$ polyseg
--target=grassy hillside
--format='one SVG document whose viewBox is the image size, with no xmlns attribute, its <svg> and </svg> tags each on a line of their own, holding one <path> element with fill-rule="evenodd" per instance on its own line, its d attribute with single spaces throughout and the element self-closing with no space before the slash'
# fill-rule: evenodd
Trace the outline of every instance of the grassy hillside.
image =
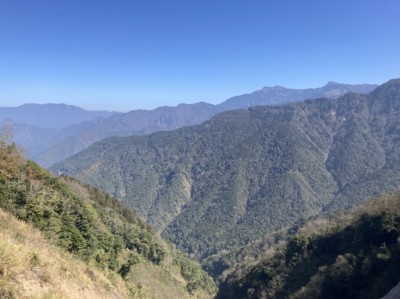
<svg viewBox="0 0 400 299">
<path fill-rule="evenodd" d="M 56 245 L 61 249 L 55 251 L 54 255 L 68 253 L 83 262 L 75 262 L 94 269 L 111 282 L 111 290 L 122 284 L 121 297 L 153 298 L 187 298 L 191 297 L 210 298 L 215 290 L 215 284 L 200 267 L 170 245 L 166 243 L 142 220 L 133 212 L 116 200 L 95 188 L 83 185 L 76 180 L 67 178 L 57 178 L 52 176 L 33 162 L 22 159 L 16 146 L 0 142 L 0 207 L 18 218 L 39 229 L 48 242 L 54 245 L 48 245 L 48 253 L 39 252 L 38 260 L 45 262 L 44 255 L 53 256 L 51 246 Z M 29 255 L 33 252 L 31 248 L 23 248 L 27 241 L 22 236 L 20 242 L 10 237 L 12 243 L 2 259 L 1 264 L 10 259 L 20 259 L 18 252 L 11 249 L 20 246 L 21 250 Z M 2 290 L 18 297 L 18 293 L 27 291 L 10 288 L 20 276 L 18 271 L 10 276 L 4 275 L 10 272 L 6 269 L 2 276 Z M 28 269 L 22 269 L 21 284 L 23 284 L 25 276 L 35 276 L 34 267 L 27 265 Z M 21 265 L 27 264 L 26 256 L 22 257 Z M 71 280 L 79 279 L 73 276 L 75 272 L 71 272 Z M 54 264 L 55 271 L 62 265 Z M 88 288 L 96 282 L 89 282 Z M 11 263 L 8 269 L 14 268 Z"/>
<path fill-rule="evenodd" d="M 325 298 L 350 298 L 354 299 L 359 298 L 367 299 L 380 298 L 400 281 L 400 193 L 369 201 L 365 206 L 344 214 L 330 218 L 326 217 L 308 222 L 300 227 L 295 235 L 285 244 L 265 251 L 263 257 L 251 263 L 243 263 L 230 274 L 221 285 L 217 298 Z"/>
<path fill-rule="evenodd" d="M 16 217 L 0 209 L 0 298 L 7 298 L 127 298 L 130 292 L 122 278 L 116 275 L 108 277 L 101 271 L 92 265 L 87 264 L 53 245 L 49 244 L 48 240 L 44 239 L 41 233 L 25 222 L 17 220 Z"/>
<path fill-rule="evenodd" d="M 108 139 L 98 143 L 52 168 L 56 172 L 61 171 L 97 186 L 120 199 L 136 210 L 167 238 L 189 253 L 201 259 L 225 250 L 248 244 L 268 233 L 281 229 L 326 210 L 343 209 L 362 202 L 365 198 L 392 191 L 400 187 L 400 80 L 392 80 L 367 95 L 350 93 L 336 100 L 320 99 L 281 106 L 262 106 L 222 113 L 202 125 L 189 127 L 169 132 L 160 132 L 146 136 Z"/>
</svg>

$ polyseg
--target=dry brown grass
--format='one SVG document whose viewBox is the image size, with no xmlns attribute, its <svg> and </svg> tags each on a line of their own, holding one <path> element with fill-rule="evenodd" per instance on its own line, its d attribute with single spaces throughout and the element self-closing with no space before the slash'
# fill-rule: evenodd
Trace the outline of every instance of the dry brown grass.
<svg viewBox="0 0 400 299">
<path fill-rule="evenodd" d="M 94 298 L 133 298 L 144 299 L 153 298 L 157 299 L 178 298 L 208 298 L 211 296 L 198 290 L 192 297 L 185 291 L 185 280 L 180 276 L 178 268 L 168 258 L 160 268 L 149 262 L 143 260 L 133 268 L 128 280 L 124 281 L 117 273 L 103 273 L 95 267 L 86 264 L 82 261 L 52 245 L 42 236 L 41 232 L 30 225 L 18 220 L 12 215 L 0 209 L 0 298 L 33 298 L 37 299 L 64 298 Z"/>
<path fill-rule="evenodd" d="M 56 247 L 49 244 L 42 236 L 40 232 L 0 209 L 0 298 L 129 298 L 130 294 L 123 280 L 116 275 L 112 280 L 95 268 L 87 265 L 68 254 L 61 251 Z"/>
</svg>

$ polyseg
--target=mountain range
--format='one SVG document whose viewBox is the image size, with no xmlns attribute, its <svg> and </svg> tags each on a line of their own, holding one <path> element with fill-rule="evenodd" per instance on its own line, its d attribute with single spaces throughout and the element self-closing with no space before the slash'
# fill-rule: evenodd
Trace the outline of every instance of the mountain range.
<svg viewBox="0 0 400 299">
<path fill-rule="evenodd" d="M 175 107 L 162 107 L 152 110 L 136 110 L 126 113 L 96 112 L 86 111 L 77 107 L 60 104 L 53 104 L 39 105 L 29 104 L 12 108 L 0 108 L 0 120 L 12 129 L 12 133 L 17 144 L 25 148 L 31 158 L 43 166 L 48 167 L 54 163 L 62 160 L 86 148 L 95 142 L 110 136 L 124 136 L 148 134 L 157 131 L 174 130 L 181 127 L 199 124 L 224 111 L 246 108 L 257 105 L 274 105 L 320 97 L 335 98 L 348 92 L 355 92 L 368 93 L 377 86 L 372 84 L 364 84 L 352 85 L 330 82 L 323 87 L 312 89 L 290 89 L 279 86 L 271 87 L 266 87 L 252 93 L 233 97 L 217 105 L 204 103 L 186 104 L 181 104 Z"/>
<path fill-rule="evenodd" d="M 25 159 L 15 144 L 7 143 L 8 131 L 0 132 L 0 216 L 2 224 L 0 243 L 0 296 L 5 298 L 34 296 L 39 293 L 46 297 L 128 298 L 212 298 L 217 289 L 212 279 L 182 252 L 176 246 L 201 262 L 203 267 L 218 283 L 216 298 L 379 298 L 391 291 L 386 297 L 397 296 L 400 273 L 397 266 L 400 255 L 400 220 L 399 192 L 369 199 L 373 196 L 400 189 L 400 79 L 389 81 L 366 94 L 351 92 L 344 95 L 305 100 L 283 105 L 257 106 L 224 112 L 220 106 L 198 103 L 194 109 L 200 118 L 209 113 L 210 106 L 221 110 L 200 125 L 185 126 L 195 105 L 180 105 L 176 107 L 161 107 L 153 111 L 131 111 L 135 115 L 116 114 L 74 124 L 63 129 L 34 127 L 28 124 L 13 124 L 19 131 L 20 140 L 28 141 L 40 151 L 40 143 L 51 142 L 55 144 L 82 132 L 98 126 L 99 137 L 112 118 L 117 132 L 142 125 L 140 136 L 120 137 L 116 136 L 94 143 L 81 152 L 51 167 L 58 177 L 54 177 L 34 162 Z M 77 177 L 106 191 L 101 191 L 64 174 Z M 175 244 L 171 244 L 161 239 L 159 234 Z M 332 81 L 325 88 L 338 86 Z M 125 205 L 138 210 L 139 216 Z M 163 126 L 180 128 L 162 130 Z M 38 134 L 29 141 L 30 134 Z"/>
<path fill-rule="evenodd" d="M 252 107 L 248 109 L 223 112 L 202 124 L 166 132 L 157 132 L 147 136 L 114 137 L 94 144 L 87 149 L 52 167 L 52 171 L 77 177 L 115 196 L 137 211 L 166 238 L 193 256 L 201 260 L 221 251 L 250 243 L 268 232 L 272 232 L 319 213 L 351 207 L 372 196 L 400 188 L 400 132 L 399 128 L 400 110 L 400 80 L 391 80 L 368 94 L 349 93 L 337 99 L 318 99 L 284 105 Z"/>
<path fill-rule="evenodd" d="M 349 92 L 364 93 L 368 93 L 378 86 L 377 85 L 371 84 L 357 84 L 353 85 L 349 84 L 343 84 L 332 81 L 319 88 L 297 89 L 291 89 L 280 86 L 269 87 L 265 87 L 252 93 L 233 97 L 218 105 L 224 108 L 224 110 L 245 109 L 252 106 L 265 105 L 276 105 L 305 100 L 306 99 L 320 98 L 324 97 L 329 98 L 337 98 Z"/>
<path fill-rule="evenodd" d="M 0 107 L 0 125 L 6 121 L 10 121 L 16 124 L 25 124 L 35 126 L 35 127 L 60 129 L 68 126 L 86 121 L 90 121 L 100 117 L 108 117 L 112 115 L 112 112 L 104 111 L 89 111 L 75 106 L 63 104 L 26 104 L 16 107 Z"/>
</svg>

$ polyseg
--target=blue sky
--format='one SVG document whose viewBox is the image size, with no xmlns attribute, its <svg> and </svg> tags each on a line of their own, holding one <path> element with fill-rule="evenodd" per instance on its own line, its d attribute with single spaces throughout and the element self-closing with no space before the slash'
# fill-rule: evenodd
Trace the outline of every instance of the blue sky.
<svg viewBox="0 0 400 299">
<path fill-rule="evenodd" d="M 125 111 L 140 108 L 150 109 L 158 106 L 201 101 L 218 103 L 232 96 L 253 91 L 265 86 L 280 85 L 295 88 L 318 87 L 331 80 L 346 83 L 382 83 L 392 78 L 400 77 L 400 1 L 396 0 L 303 0 L 241 0 L 132 1 L 24 0 L 0 0 L 0 106 L 14 106 L 29 102 L 41 103 L 62 102 L 90 109 L 103 109 Z"/>
</svg>

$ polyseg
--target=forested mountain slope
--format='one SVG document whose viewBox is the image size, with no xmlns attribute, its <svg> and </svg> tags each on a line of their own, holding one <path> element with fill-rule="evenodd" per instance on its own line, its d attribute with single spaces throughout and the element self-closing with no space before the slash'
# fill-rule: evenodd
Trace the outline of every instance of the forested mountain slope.
<svg viewBox="0 0 400 299">
<path fill-rule="evenodd" d="M 135 209 L 170 240 L 188 252 L 200 258 L 204 258 L 221 250 L 247 244 L 265 234 L 287 226 L 297 221 L 330 209 L 341 209 L 361 202 L 364 198 L 400 188 L 400 80 L 392 80 L 367 95 L 350 93 L 336 100 L 326 98 L 279 106 L 262 106 L 222 113 L 202 125 L 183 128 L 175 131 L 156 133 L 146 136 L 107 139 L 53 167 L 53 171 L 75 176 L 97 186 L 121 199 Z"/>
<path fill-rule="evenodd" d="M 63 177 L 54 177 L 31 161 L 24 160 L 15 146 L 0 142 L 0 217 L 4 220 L 0 226 L 0 279 L 0 297 L 7 298 L 41 296 L 45 298 L 99 298 L 211 298 L 216 288 L 212 280 L 200 267 L 159 237 L 147 223 L 115 199 L 93 187 L 87 186 L 74 179 Z M 19 230 L 28 230 L 36 234 L 32 237 L 24 232 L 18 235 Z M 12 232 L 6 223 L 16 226 L 17 230 Z M 27 223 L 19 225 L 15 217 Z M 67 282 L 71 283 L 69 291 L 65 290 Z M 40 234 L 32 226 L 40 230 Z"/>
<path fill-rule="evenodd" d="M 311 298 L 320 299 L 378 299 L 388 293 L 400 280 L 400 193 L 369 200 L 364 206 L 341 215 L 334 215 L 307 222 L 298 229 L 296 234 L 284 245 L 275 246 L 265 251 L 264 256 L 254 263 L 241 263 L 221 284 L 217 298 L 270 298 L 276 299 L 281 298 L 306 299 Z"/>
</svg>

